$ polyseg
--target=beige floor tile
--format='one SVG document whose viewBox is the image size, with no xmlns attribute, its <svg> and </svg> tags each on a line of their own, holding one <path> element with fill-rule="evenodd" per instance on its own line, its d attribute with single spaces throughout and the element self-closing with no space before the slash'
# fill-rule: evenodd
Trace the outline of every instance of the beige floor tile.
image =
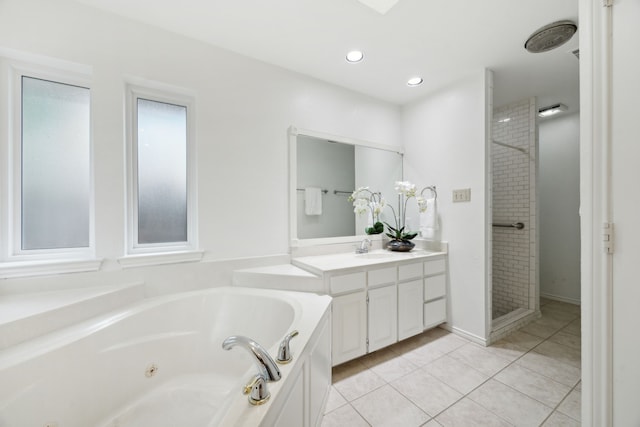
<svg viewBox="0 0 640 427">
<path fill-rule="evenodd" d="M 540 337 L 523 332 L 517 331 L 499 340 L 485 348 L 487 351 L 511 361 L 515 360 L 542 342 L 544 339 Z"/>
<path fill-rule="evenodd" d="M 430 420 L 430 417 L 405 397 L 389 385 L 384 386 L 352 402 L 354 407 L 371 426 L 387 426 L 418 427 Z"/>
<path fill-rule="evenodd" d="M 512 425 L 468 398 L 464 398 L 448 409 L 436 417 L 436 421 L 445 427 L 508 427 Z"/>
<path fill-rule="evenodd" d="M 558 301 L 550 301 L 546 308 L 556 309 L 554 310 L 562 311 L 573 314 L 579 316 L 581 313 L 581 306 L 579 305 Z"/>
<path fill-rule="evenodd" d="M 581 335 L 581 320 L 578 318 L 570 323 L 562 329 L 562 331 L 570 334 L 575 335 L 580 337 Z"/>
<path fill-rule="evenodd" d="M 368 368 L 362 363 L 361 359 L 356 359 L 337 366 L 332 369 L 332 381 L 337 382 L 366 370 Z"/>
<path fill-rule="evenodd" d="M 369 427 L 369 425 L 358 413 L 351 405 L 345 405 L 325 415 L 322 420 L 321 427 L 342 427 L 346 426 L 353 427 Z"/>
<path fill-rule="evenodd" d="M 567 416 L 556 411 L 548 418 L 543 425 L 543 427 L 581 427 L 581 423 Z"/>
<path fill-rule="evenodd" d="M 371 366 L 370 369 L 373 371 L 387 382 L 390 382 L 413 372 L 419 367 L 405 358 L 396 356 L 396 357 Z"/>
<path fill-rule="evenodd" d="M 531 351 L 513 363 L 515 363 L 561 383 L 571 387 L 575 386 L 580 379 L 581 375 L 580 369 L 576 367 L 554 359 L 548 355 L 540 354 L 535 351 Z"/>
<path fill-rule="evenodd" d="M 436 338 L 431 341 L 427 343 L 423 347 L 428 347 L 433 350 L 438 351 L 445 354 L 455 350 L 469 343 L 470 341 L 464 338 L 458 336 L 452 333 L 447 332 L 446 335 L 437 336 Z"/>
<path fill-rule="evenodd" d="M 550 318 L 568 323 L 573 320 L 579 317 L 579 313 L 573 313 L 564 309 L 553 304 L 550 304 L 540 308 L 544 318 Z"/>
<path fill-rule="evenodd" d="M 450 356 L 468 365 L 486 375 L 491 376 L 510 364 L 511 361 L 495 355 L 479 345 L 473 343 L 469 343 L 450 353 Z"/>
<path fill-rule="evenodd" d="M 550 337 L 549 341 L 568 346 L 578 350 L 579 352 L 581 349 L 581 339 L 579 335 L 572 334 L 564 331 L 566 330 L 563 328 L 555 334 Z"/>
<path fill-rule="evenodd" d="M 443 382 L 430 375 L 425 371 L 421 369 L 411 374 L 394 381 L 391 385 L 421 409 L 431 416 L 436 415 L 463 397 L 463 395 Z"/>
<path fill-rule="evenodd" d="M 346 400 L 350 402 L 386 384 L 386 382 L 378 375 L 369 368 L 354 375 L 352 375 L 334 383 L 334 386 Z"/>
<path fill-rule="evenodd" d="M 552 411 L 552 408 L 548 407 L 537 401 L 493 379 L 488 381 L 478 388 L 469 394 L 469 398 L 514 425 L 519 426 L 540 426 Z"/>
<path fill-rule="evenodd" d="M 569 322 L 558 321 L 558 320 L 547 318 L 542 318 L 538 320 L 527 325 L 523 327 L 520 331 L 546 339 L 567 325 Z"/>
<path fill-rule="evenodd" d="M 405 353 L 401 357 L 405 360 L 417 367 L 421 367 L 436 360 L 446 354 L 428 345 L 424 345 Z"/>
<path fill-rule="evenodd" d="M 547 340 L 536 347 L 533 351 L 545 355 L 549 356 L 555 360 L 580 368 L 581 364 L 581 351 L 578 349 Z"/>
<path fill-rule="evenodd" d="M 443 426 L 434 419 L 431 420 L 422 426 L 423 427 L 441 427 Z"/>
<path fill-rule="evenodd" d="M 557 411 L 574 419 L 580 422 L 581 418 L 581 392 L 574 390 L 562 401 L 562 403 L 558 406 Z"/>
<path fill-rule="evenodd" d="M 337 390 L 334 386 L 331 386 L 327 400 L 325 409 L 325 413 L 328 413 L 348 403 L 341 394 Z"/>
<path fill-rule="evenodd" d="M 470 392 L 488 379 L 489 377 L 468 365 L 453 358 L 451 356 L 445 355 L 422 368 L 423 370 L 451 387 L 461 393 L 466 394 Z"/>
<path fill-rule="evenodd" d="M 571 390 L 571 387 L 557 382 L 549 378 L 514 363 L 495 376 L 494 378 L 499 381 L 552 408 L 559 404 Z"/>
</svg>

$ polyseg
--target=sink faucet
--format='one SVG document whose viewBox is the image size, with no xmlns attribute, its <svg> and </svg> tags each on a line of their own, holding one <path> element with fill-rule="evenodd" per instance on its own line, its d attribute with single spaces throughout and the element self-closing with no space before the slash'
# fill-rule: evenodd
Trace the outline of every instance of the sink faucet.
<svg viewBox="0 0 640 427">
<path fill-rule="evenodd" d="M 368 251 L 371 246 L 371 241 L 367 238 L 366 238 L 362 240 L 362 241 L 359 248 L 356 248 L 356 253 L 359 254 L 368 253 Z"/>
<path fill-rule="evenodd" d="M 223 341 L 222 345 L 222 349 L 229 350 L 237 345 L 244 348 L 251 353 L 258 368 L 260 376 L 264 378 L 265 381 L 272 382 L 277 381 L 281 379 L 281 374 L 279 369 L 275 362 L 264 348 L 259 344 L 250 338 L 243 336 L 230 336 Z"/>
</svg>

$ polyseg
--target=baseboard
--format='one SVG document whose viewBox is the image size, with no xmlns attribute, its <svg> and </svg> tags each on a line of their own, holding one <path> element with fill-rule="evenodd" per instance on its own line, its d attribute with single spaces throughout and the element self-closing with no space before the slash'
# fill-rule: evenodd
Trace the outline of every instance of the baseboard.
<svg viewBox="0 0 640 427">
<path fill-rule="evenodd" d="M 581 305 L 581 301 L 578 299 L 569 298 L 557 295 L 545 293 L 540 293 L 540 297 L 552 300 L 568 303 L 576 305 Z"/>
<path fill-rule="evenodd" d="M 448 323 L 446 323 L 439 326 L 439 327 L 444 329 L 455 334 L 465 338 L 475 343 L 479 344 L 483 346 L 487 346 L 489 342 L 488 340 L 458 328 L 450 326 Z"/>
</svg>

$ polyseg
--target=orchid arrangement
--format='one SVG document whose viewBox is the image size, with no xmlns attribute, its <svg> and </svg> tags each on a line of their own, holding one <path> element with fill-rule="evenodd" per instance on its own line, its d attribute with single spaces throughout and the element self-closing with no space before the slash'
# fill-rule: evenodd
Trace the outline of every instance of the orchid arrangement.
<svg viewBox="0 0 640 427">
<path fill-rule="evenodd" d="M 389 232 L 385 234 L 393 240 L 408 241 L 416 237 L 418 233 L 409 232 L 405 232 L 406 224 L 406 214 L 408 199 L 415 198 L 420 212 L 426 211 L 426 200 L 421 195 L 417 195 L 415 184 L 408 181 L 396 181 L 394 187 L 398 195 L 398 203 L 397 212 L 391 204 L 387 204 L 381 193 L 372 191 L 367 187 L 361 187 L 354 191 L 349 198 L 349 201 L 353 202 L 354 209 L 354 213 L 358 214 L 371 213 L 373 226 L 365 229 L 366 234 L 381 234 L 384 230 L 384 225 L 386 225 Z M 395 227 L 386 222 L 380 222 L 379 216 L 387 205 L 393 213 Z"/>
<path fill-rule="evenodd" d="M 385 222 L 386 225 L 390 232 L 385 234 L 393 240 L 408 241 L 416 237 L 418 233 L 412 232 L 405 232 L 406 224 L 406 213 L 408 200 L 415 197 L 416 199 L 419 211 L 422 212 L 426 211 L 426 200 L 421 195 L 417 195 L 415 185 L 408 181 L 396 181 L 394 188 L 398 194 L 398 212 L 392 207 L 394 206 L 389 205 L 394 215 L 395 227 Z"/>
<path fill-rule="evenodd" d="M 380 192 L 373 192 L 367 187 L 360 187 L 351 194 L 348 199 L 349 201 L 353 202 L 354 212 L 359 215 L 370 212 L 373 226 L 365 229 L 366 234 L 381 234 L 384 230 L 384 225 L 379 221 L 379 216 L 386 204 L 386 203 Z"/>
</svg>

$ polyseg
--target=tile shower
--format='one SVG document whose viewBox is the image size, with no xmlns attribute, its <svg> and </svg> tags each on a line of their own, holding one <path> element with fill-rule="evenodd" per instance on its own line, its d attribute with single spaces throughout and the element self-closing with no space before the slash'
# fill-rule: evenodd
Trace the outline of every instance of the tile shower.
<svg viewBox="0 0 640 427">
<path fill-rule="evenodd" d="M 492 259 L 492 318 L 495 320 L 511 313 L 527 310 L 534 310 L 538 307 L 537 296 L 537 232 L 536 185 L 537 163 L 536 159 L 538 142 L 536 121 L 537 107 L 535 97 L 494 109 L 492 125 L 491 161 L 492 173 Z M 521 229 L 507 226 L 516 223 L 522 223 L 525 227 Z"/>
</svg>

